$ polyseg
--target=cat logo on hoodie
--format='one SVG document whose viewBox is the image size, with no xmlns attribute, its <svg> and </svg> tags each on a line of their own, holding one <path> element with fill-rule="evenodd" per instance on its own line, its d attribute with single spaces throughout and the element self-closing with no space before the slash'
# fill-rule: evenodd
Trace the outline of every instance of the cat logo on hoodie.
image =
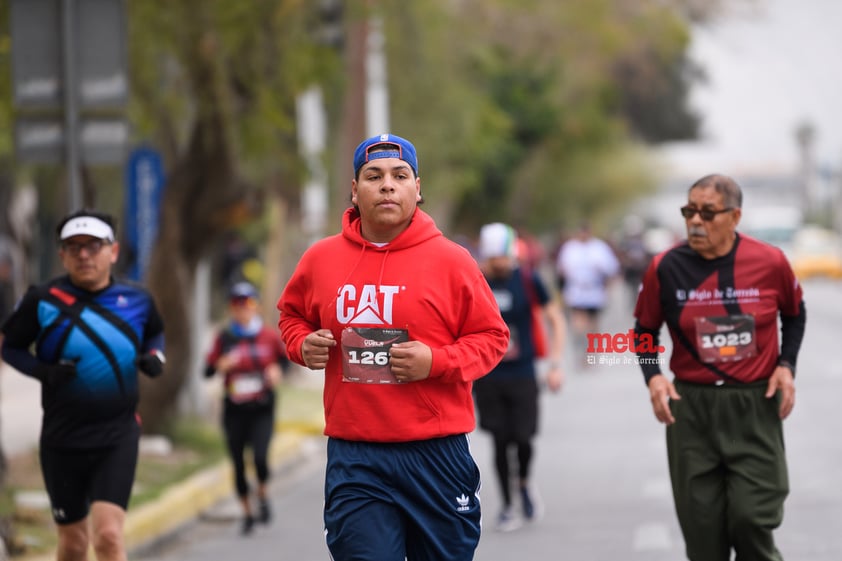
<svg viewBox="0 0 842 561">
<path fill-rule="evenodd" d="M 401 287 L 393 285 L 363 285 L 359 292 L 354 285 L 346 284 L 339 290 L 336 302 L 337 321 L 344 324 L 375 325 L 391 325 L 393 320 L 393 304 L 394 296 L 400 291 Z"/>
</svg>

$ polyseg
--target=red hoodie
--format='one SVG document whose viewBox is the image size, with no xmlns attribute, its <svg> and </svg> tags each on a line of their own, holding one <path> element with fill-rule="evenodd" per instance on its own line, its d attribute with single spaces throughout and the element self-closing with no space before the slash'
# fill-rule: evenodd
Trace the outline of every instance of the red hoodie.
<svg viewBox="0 0 842 561">
<path fill-rule="evenodd" d="M 327 436 L 356 441 L 398 442 L 418 440 L 470 432 L 475 426 L 471 383 L 489 372 L 499 361 L 507 348 L 509 333 L 486 281 L 469 252 L 443 236 L 429 216 L 418 208 L 408 228 L 383 248 L 362 239 L 359 212 L 351 207 L 344 213 L 342 233 L 319 241 L 306 251 L 278 301 L 280 327 L 291 360 L 302 365 L 301 345 L 308 334 L 324 327 L 331 330 L 336 340 L 325 371 L 324 402 Z M 420 382 L 380 384 L 352 382 L 344 379 L 343 368 L 356 353 L 347 353 L 343 362 L 342 331 L 348 327 L 407 329 L 409 339 L 423 342 L 433 350 L 430 377 Z"/>
</svg>

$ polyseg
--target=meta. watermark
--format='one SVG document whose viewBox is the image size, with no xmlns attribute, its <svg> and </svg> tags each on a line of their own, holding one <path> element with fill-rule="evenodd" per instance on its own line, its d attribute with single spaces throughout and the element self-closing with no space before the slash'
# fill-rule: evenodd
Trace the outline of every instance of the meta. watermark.
<svg viewBox="0 0 842 561">
<path fill-rule="evenodd" d="M 609 366 L 622 364 L 627 365 L 655 364 L 664 365 L 667 360 L 659 354 L 665 352 L 666 348 L 662 345 L 656 345 L 653 334 L 643 333 L 636 337 L 634 329 L 630 329 L 626 333 L 587 333 L 586 363 L 590 365 L 604 365 Z M 653 355 L 658 352 L 658 356 L 639 356 L 639 354 L 646 354 Z"/>
</svg>

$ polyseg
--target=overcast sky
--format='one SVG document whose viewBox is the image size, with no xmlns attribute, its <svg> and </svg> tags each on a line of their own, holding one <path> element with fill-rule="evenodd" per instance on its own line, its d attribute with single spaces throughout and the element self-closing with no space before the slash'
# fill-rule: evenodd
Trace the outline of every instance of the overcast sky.
<svg viewBox="0 0 842 561">
<path fill-rule="evenodd" d="M 706 68 L 708 79 L 706 84 L 697 86 L 691 97 L 691 104 L 703 118 L 702 142 L 673 144 L 664 151 L 671 168 L 679 175 L 697 175 L 715 171 L 733 174 L 760 172 L 786 172 L 798 169 L 799 155 L 794 132 L 801 122 L 810 122 L 816 129 L 815 145 L 818 164 L 836 170 L 842 168 L 842 23 L 842 2 L 837 0 L 744 0 L 736 0 L 741 5 L 754 5 L 694 29 L 690 56 Z"/>
</svg>

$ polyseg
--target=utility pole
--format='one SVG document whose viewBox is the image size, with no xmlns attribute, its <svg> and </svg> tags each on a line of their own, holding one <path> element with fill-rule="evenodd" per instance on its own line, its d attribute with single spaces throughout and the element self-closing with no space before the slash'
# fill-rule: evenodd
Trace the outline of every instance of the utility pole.
<svg viewBox="0 0 842 561">
<path fill-rule="evenodd" d="M 62 56 L 63 68 L 62 79 L 64 96 L 65 156 L 65 168 L 67 176 L 68 194 L 68 206 L 71 211 L 81 208 L 82 200 L 78 146 L 78 122 L 76 60 L 76 39 L 73 19 L 74 15 L 74 0 L 62 0 L 61 21 L 63 41 Z"/>
<path fill-rule="evenodd" d="M 333 199 L 333 208 L 338 214 L 350 205 L 350 182 L 353 173 L 351 159 L 354 148 L 363 138 L 367 131 L 366 104 L 366 61 L 368 25 L 366 19 L 354 19 L 346 22 L 346 39 L 343 46 L 343 55 L 347 85 L 341 108 L 341 120 L 335 149 L 338 156 L 334 160 L 337 183 Z"/>
<path fill-rule="evenodd" d="M 340 185 L 335 198 L 338 209 L 347 208 L 349 188 L 343 188 L 347 183 L 344 178 L 350 176 L 349 156 L 362 138 L 390 132 L 390 116 L 387 73 L 387 61 L 382 18 L 376 14 L 358 21 L 350 22 L 346 26 L 347 36 L 344 51 L 348 87 L 342 110 L 343 119 L 340 128 L 340 139 L 338 149 L 340 156 L 337 166 Z M 371 8 L 376 3 L 369 0 L 368 4 Z"/>
<path fill-rule="evenodd" d="M 370 17 L 367 30 L 365 66 L 366 84 L 366 97 L 365 101 L 367 137 L 390 132 L 389 109 L 389 100 L 387 78 L 387 60 L 385 54 L 385 38 L 383 32 L 383 22 L 381 17 L 375 15 Z"/>
</svg>

